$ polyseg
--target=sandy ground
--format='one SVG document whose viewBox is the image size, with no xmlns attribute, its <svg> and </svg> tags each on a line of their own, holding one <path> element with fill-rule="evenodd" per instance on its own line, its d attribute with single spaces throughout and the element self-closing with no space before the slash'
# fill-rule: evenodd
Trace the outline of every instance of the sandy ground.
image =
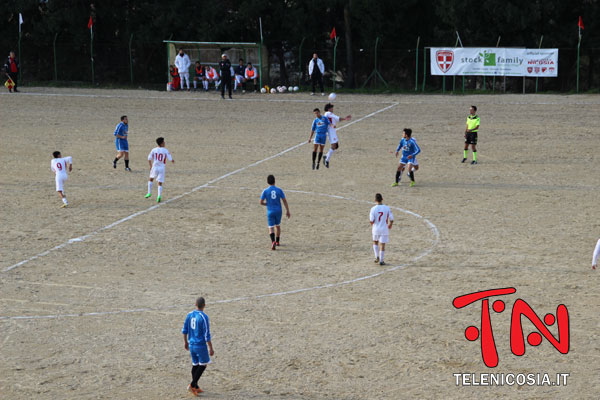
<svg viewBox="0 0 600 400">
<path fill-rule="evenodd" d="M 596 217 L 600 179 L 597 169 L 599 97 L 527 95 L 453 97 L 449 96 L 337 96 L 336 114 L 352 114 L 355 122 L 338 131 L 342 149 L 333 156 L 330 169 L 310 170 L 311 149 L 305 144 L 271 159 L 266 159 L 307 140 L 314 109 L 327 101 L 304 94 L 235 96 L 235 101 L 223 101 L 214 93 L 167 93 L 140 91 L 23 88 L 22 95 L 0 95 L 2 237 L 0 266 L 0 399 L 133 398 L 156 399 L 186 398 L 191 366 L 180 332 L 186 313 L 192 310 L 196 295 L 206 296 L 216 354 L 200 382 L 206 399 L 443 399 L 448 398 L 595 399 L 600 391 L 600 369 L 598 272 L 590 269 L 592 251 L 600 231 Z M 520 358 L 510 352 L 510 309 L 518 297 L 524 299 L 541 317 L 563 303 L 569 308 L 570 352 L 562 355 L 545 339 Z M 515 286 L 517 294 L 505 296 L 506 312 L 491 315 L 500 364 L 490 369 L 483 364 L 479 342 L 468 342 L 463 334 L 468 325 L 480 325 L 481 301 L 459 310 L 452 307 L 452 298 L 478 290 Z M 570 373 L 567 386 L 458 387 L 453 373 L 550 373 Z M 269 173 L 274 173 L 290 202 L 292 219 L 284 221 L 281 250 L 270 252 L 264 209 L 257 203 Z M 383 267 L 373 264 L 368 214 L 375 192 L 381 192 L 397 216 Z M 177 164 L 167 166 L 164 200 L 175 199 L 154 208 L 155 201 L 144 199 L 148 170 L 146 158 L 157 136 L 163 136 Z M 422 149 L 416 187 L 410 189 L 405 176 L 399 188 L 392 188 L 396 160 L 392 156 L 404 127 L 411 127 Z M 461 164 L 465 118 L 470 104 L 476 104 L 483 123 L 479 136 L 479 165 Z M 74 170 L 65 187 L 71 207 L 61 210 L 49 163 L 55 148 L 74 158 Z M 110 165 L 115 152 L 112 133 L 122 113 L 130 120 L 131 174 Z M 536 330 L 524 317 L 525 335 Z"/>
</svg>

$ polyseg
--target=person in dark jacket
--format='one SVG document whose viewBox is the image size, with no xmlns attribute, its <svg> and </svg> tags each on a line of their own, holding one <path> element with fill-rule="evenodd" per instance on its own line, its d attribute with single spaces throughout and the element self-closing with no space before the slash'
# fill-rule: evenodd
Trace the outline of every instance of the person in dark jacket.
<svg viewBox="0 0 600 400">
<path fill-rule="evenodd" d="M 14 84 L 13 89 L 9 88 L 9 91 L 19 92 L 17 89 L 17 83 L 19 71 L 19 62 L 15 55 L 14 51 L 11 51 L 4 66 L 5 72 L 8 77 L 12 80 Z"/>
<path fill-rule="evenodd" d="M 232 68 L 231 63 L 226 54 L 222 54 L 222 59 L 219 63 L 220 73 L 222 83 L 221 90 L 221 97 L 224 98 L 225 89 L 226 85 L 228 89 L 228 93 L 230 100 L 232 97 Z"/>
</svg>

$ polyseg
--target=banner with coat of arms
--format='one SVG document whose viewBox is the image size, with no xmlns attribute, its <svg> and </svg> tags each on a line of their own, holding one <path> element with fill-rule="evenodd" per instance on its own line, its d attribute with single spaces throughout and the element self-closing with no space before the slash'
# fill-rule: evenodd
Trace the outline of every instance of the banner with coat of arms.
<svg viewBox="0 0 600 400">
<path fill-rule="evenodd" d="M 469 75 L 502 76 L 549 77 L 556 77 L 558 73 L 558 49 L 497 48 L 430 48 L 430 66 L 432 75 Z"/>
</svg>

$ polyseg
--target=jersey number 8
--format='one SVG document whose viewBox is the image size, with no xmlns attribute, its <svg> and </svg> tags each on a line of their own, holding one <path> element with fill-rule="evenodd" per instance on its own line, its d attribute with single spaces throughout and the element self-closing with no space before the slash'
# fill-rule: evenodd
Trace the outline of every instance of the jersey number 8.
<svg viewBox="0 0 600 400">
<path fill-rule="evenodd" d="M 271 198 L 273 199 L 277 199 L 277 192 L 273 190 L 271 192 Z"/>
</svg>

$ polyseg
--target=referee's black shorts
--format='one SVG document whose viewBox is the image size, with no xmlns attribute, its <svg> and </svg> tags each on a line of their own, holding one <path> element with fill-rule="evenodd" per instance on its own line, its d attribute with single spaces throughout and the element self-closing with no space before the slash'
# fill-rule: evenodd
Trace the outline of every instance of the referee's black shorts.
<svg viewBox="0 0 600 400">
<path fill-rule="evenodd" d="M 477 145 L 477 132 L 467 132 L 465 136 L 465 143 L 468 144 Z"/>
</svg>

